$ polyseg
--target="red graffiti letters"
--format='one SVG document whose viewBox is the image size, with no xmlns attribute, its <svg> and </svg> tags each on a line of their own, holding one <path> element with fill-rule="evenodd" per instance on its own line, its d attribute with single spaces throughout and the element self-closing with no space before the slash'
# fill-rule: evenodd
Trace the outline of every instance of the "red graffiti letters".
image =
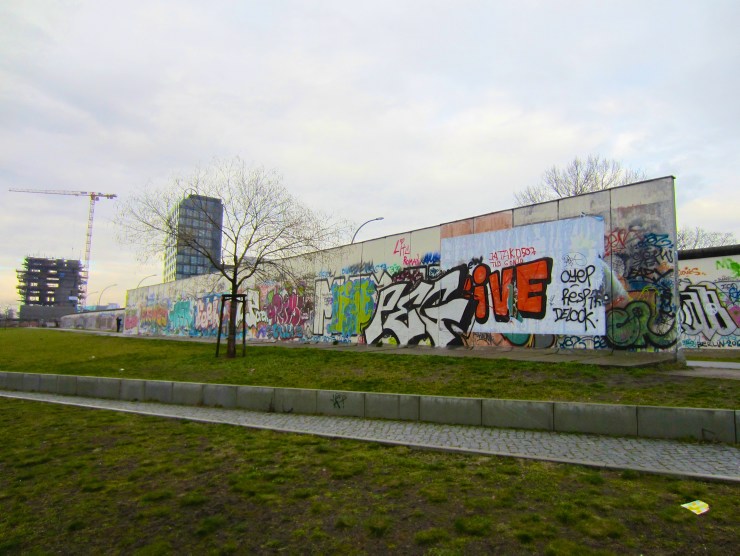
<svg viewBox="0 0 740 556">
<path fill-rule="evenodd" d="M 493 308 L 493 316 L 497 322 L 508 322 L 511 317 L 522 318 L 543 319 L 546 312 L 546 296 L 547 286 L 551 283 L 552 258 L 547 257 L 493 271 L 486 265 L 481 263 L 476 266 L 465 286 L 466 291 L 475 299 L 475 316 L 478 323 L 488 322 L 490 309 Z"/>
</svg>

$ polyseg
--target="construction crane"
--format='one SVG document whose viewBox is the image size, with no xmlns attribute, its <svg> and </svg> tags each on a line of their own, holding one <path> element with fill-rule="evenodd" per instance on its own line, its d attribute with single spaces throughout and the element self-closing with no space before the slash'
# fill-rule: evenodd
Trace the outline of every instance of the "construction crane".
<svg viewBox="0 0 740 556">
<path fill-rule="evenodd" d="M 95 203 L 102 198 L 113 199 L 118 196 L 115 194 L 110 194 L 93 192 L 58 190 L 17 189 L 9 189 L 10 192 L 15 192 L 63 195 L 82 196 L 90 198 L 87 231 L 84 264 L 82 274 L 83 279 L 81 296 L 77 303 L 80 308 L 84 306 L 87 294 L 87 288 L 90 266 L 90 259 L 92 236 L 92 231 Z"/>
</svg>

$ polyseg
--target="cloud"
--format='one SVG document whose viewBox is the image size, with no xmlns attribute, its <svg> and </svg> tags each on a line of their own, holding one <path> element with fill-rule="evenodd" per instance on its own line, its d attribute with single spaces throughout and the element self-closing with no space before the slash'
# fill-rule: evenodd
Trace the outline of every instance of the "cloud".
<svg viewBox="0 0 740 556">
<path fill-rule="evenodd" d="M 0 300 L 14 299 L 15 269 L 27 254 L 66 255 L 83 252 L 87 210 L 85 199 L 9 194 L 8 187 L 111 192 L 123 198 L 139 187 L 158 186 L 217 157 L 241 156 L 247 161 L 281 171 L 290 190 L 313 206 L 362 222 L 377 215 L 386 217 L 362 233 L 383 235 L 511 207 L 514 191 L 536 182 L 545 168 L 596 152 L 645 171 L 650 176 L 676 175 L 679 221 L 740 232 L 729 208 L 736 188 L 735 164 L 740 78 L 736 73 L 740 52 L 732 26 L 740 11 L 736 2 L 691 3 L 622 1 L 541 3 L 443 2 L 211 2 L 48 2 L 31 0 L 0 5 L 0 234 L 9 240 L 0 255 Z M 96 209 L 91 290 L 118 283 L 106 296 L 159 269 L 158 263 L 140 267 L 131 247 L 116 245 L 110 221 L 114 204 L 101 201 Z"/>
</svg>

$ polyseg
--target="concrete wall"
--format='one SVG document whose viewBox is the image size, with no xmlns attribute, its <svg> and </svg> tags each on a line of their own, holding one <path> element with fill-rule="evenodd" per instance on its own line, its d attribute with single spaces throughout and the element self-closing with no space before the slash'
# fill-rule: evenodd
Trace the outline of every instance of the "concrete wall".
<svg viewBox="0 0 740 556">
<path fill-rule="evenodd" d="M 247 284 L 248 306 L 246 322 L 238 324 L 250 340 L 419 344 L 439 346 L 460 345 L 542 348 L 676 351 L 679 333 L 675 211 L 673 177 L 667 177 L 586 195 L 489 214 L 334 249 L 323 253 L 321 257 L 299 262 L 302 271 L 314 279 L 298 284 L 272 282 Z M 125 316 L 126 334 L 212 336 L 217 334 L 220 293 L 226 291 L 225 284 L 210 276 L 129 290 Z"/>
<path fill-rule="evenodd" d="M 729 410 L 535 401 L 486 399 L 302 389 L 245 386 L 44 374 L 0 372 L 0 390 L 40 392 L 132 401 L 152 401 L 185 405 L 199 405 L 269 412 L 311 414 L 430 422 L 444 424 L 498 427 L 651 438 L 685 438 L 732 443 L 740 442 L 740 411 Z"/>
<path fill-rule="evenodd" d="M 117 317 L 123 319 L 125 315 L 125 309 L 113 309 L 115 310 L 91 311 L 66 315 L 60 319 L 60 328 L 94 330 L 117 331 Z"/>
<path fill-rule="evenodd" d="M 726 248 L 692 251 L 687 258 L 680 261 L 679 268 L 679 282 L 682 316 L 681 343 L 682 347 L 691 349 L 712 348 L 732 349 L 740 347 L 740 246 L 736 245 Z"/>
</svg>

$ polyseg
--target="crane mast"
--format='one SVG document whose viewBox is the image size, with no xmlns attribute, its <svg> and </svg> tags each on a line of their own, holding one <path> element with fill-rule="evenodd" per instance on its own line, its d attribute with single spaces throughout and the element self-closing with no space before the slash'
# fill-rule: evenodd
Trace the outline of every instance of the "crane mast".
<svg viewBox="0 0 740 556">
<path fill-rule="evenodd" d="M 118 196 L 115 194 L 109 194 L 96 192 L 57 190 L 17 189 L 9 189 L 9 191 L 14 192 L 48 194 L 80 196 L 88 197 L 90 200 L 89 205 L 84 264 L 82 274 L 82 290 L 78 305 L 79 307 L 83 307 L 86 302 L 88 281 L 89 277 L 93 222 L 95 203 L 102 198 L 113 199 Z"/>
</svg>

